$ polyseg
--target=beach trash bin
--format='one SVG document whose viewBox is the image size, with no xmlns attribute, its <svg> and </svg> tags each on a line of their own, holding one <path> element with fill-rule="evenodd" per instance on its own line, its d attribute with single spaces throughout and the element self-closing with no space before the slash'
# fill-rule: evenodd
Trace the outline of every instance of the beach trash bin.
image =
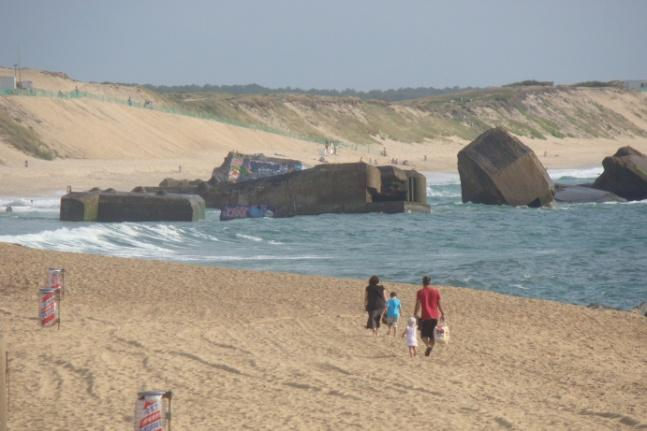
<svg viewBox="0 0 647 431">
<path fill-rule="evenodd" d="M 47 287 L 55 289 L 59 291 L 61 297 L 63 296 L 64 282 L 64 268 L 49 268 L 48 270 Z"/>
<path fill-rule="evenodd" d="M 57 289 L 47 287 L 39 289 L 39 319 L 41 327 L 50 327 L 59 323 L 60 316 L 59 315 L 59 303 L 58 305 L 59 297 L 59 290 Z"/>
<path fill-rule="evenodd" d="M 172 391 L 145 391 L 138 393 L 135 409 L 135 431 L 171 431 L 171 407 Z M 164 400 L 167 400 L 165 404 Z"/>
</svg>

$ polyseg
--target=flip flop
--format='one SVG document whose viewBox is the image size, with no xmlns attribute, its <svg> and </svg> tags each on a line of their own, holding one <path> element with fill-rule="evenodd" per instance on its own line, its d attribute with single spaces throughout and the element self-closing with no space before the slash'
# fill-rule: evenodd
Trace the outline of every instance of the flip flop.
<svg viewBox="0 0 647 431">
<path fill-rule="evenodd" d="M 424 356 L 430 356 L 430 355 L 432 351 L 432 347 L 427 347 L 424 354 L 426 355 Z"/>
</svg>

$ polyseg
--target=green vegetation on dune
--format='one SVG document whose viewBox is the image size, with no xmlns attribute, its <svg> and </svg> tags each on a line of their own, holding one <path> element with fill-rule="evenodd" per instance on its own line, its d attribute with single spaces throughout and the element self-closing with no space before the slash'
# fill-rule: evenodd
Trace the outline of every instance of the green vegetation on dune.
<svg viewBox="0 0 647 431">
<path fill-rule="evenodd" d="M 0 107 L 0 135 L 10 144 L 19 150 L 34 157 L 47 160 L 52 160 L 58 155 L 49 148 L 41 141 L 39 136 L 31 127 L 20 124 L 19 120 L 13 118 L 7 110 Z"/>
<path fill-rule="evenodd" d="M 258 127 L 270 127 L 301 135 L 368 145 L 379 143 L 384 139 L 414 143 L 453 135 L 469 141 L 490 127 L 504 126 L 517 135 L 537 139 L 575 137 L 591 138 L 623 135 L 647 136 L 647 132 L 611 109 L 587 99 L 589 92 L 608 92 L 611 98 L 623 91 L 613 86 L 584 83 L 584 89 L 571 86 L 553 86 L 550 82 L 527 81 L 503 87 L 464 91 L 398 102 L 388 102 L 380 100 L 366 100 L 354 97 L 332 97 L 298 94 L 279 94 L 227 95 L 202 91 L 198 93 L 165 93 L 164 97 L 183 108 L 203 112 Z M 647 103 L 643 99 L 640 104 L 647 107 Z"/>
</svg>

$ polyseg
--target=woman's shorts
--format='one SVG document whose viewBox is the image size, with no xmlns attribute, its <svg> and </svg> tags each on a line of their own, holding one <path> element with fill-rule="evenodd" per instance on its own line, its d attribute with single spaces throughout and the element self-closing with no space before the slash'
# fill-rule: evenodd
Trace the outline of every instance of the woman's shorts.
<svg viewBox="0 0 647 431">
<path fill-rule="evenodd" d="M 420 323 L 421 337 L 424 338 L 429 338 L 433 340 L 434 340 L 434 331 L 438 321 L 437 319 L 430 319 L 428 320 L 421 320 Z"/>
<path fill-rule="evenodd" d="M 399 317 L 386 317 L 386 324 L 390 327 L 396 325 L 397 325 L 398 321 L 399 321 Z"/>
</svg>

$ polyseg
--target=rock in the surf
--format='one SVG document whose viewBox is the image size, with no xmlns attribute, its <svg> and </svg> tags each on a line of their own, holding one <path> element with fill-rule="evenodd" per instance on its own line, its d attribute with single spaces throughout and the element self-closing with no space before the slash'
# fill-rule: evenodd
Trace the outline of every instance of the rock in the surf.
<svg viewBox="0 0 647 431">
<path fill-rule="evenodd" d="M 595 180 L 593 187 L 611 192 L 628 200 L 640 200 L 647 199 L 647 156 L 635 149 L 629 146 L 625 146 L 620 148 L 613 156 L 607 157 L 602 162 L 605 171 Z"/>
<path fill-rule="evenodd" d="M 518 139 L 510 134 L 504 128 L 494 128 L 483 133 L 458 153 L 458 168 L 461 181 L 462 201 L 467 202 L 490 204 L 504 204 L 508 205 L 538 207 L 551 204 L 554 199 L 554 190 L 552 182 L 545 169 L 533 151 Z"/>
</svg>

